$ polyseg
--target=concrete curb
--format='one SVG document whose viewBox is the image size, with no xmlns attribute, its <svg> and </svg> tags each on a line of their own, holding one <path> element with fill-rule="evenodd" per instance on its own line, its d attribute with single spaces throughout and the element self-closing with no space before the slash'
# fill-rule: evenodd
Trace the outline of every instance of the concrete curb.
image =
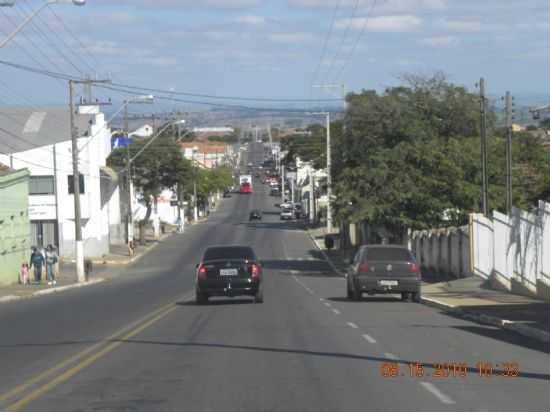
<svg viewBox="0 0 550 412">
<path fill-rule="evenodd" d="M 63 292 L 67 290 L 75 289 L 93 285 L 101 283 L 107 280 L 103 278 L 97 278 L 89 281 L 85 283 L 80 283 L 68 285 L 46 289 L 41 290 L 28 295 L 21 296 L 17 295 L 9 295 L 0 297 L 0 303 L 5 303 L 14 301 L 18 300 L 29 299 L 51 294 Z"/>
<path fill-rule="evenodd" d="M 345 273 L 341 272 L 333 263 L 331 259 L 329 257 L 317 242 L 316 240 L 311 233 L 309 229 L 305 228 L 308 235 L 313 243 L 321 253 L 327 262 L 334 271 L 334 272 L 343 277 L 346 277 Z"/>
<path fill-rule="evenodd" d="M 516 322 L 487 315 L 473 312 L 459 308 L 431 298 L 422 297 L 421 299 L 423 304 L 437 308 L 449 313 L 456 315 L 464 319 L 476 322 L 477 323 L 484 324 L 515 332 L 521 335 L 546 343 L 550 343 L 550 332 L 545 331 L 537 328 L 532 327 L 523 323 Z"/>
</svg>

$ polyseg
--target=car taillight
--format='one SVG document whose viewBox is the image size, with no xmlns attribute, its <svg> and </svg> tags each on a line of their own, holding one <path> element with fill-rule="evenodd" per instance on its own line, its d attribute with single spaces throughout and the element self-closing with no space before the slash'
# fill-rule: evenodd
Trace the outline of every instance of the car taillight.
<svg viewBox="0 0 550 412">
<path fill-rule="evenodd" d="M 253 280 L 259 280 L 260 274 L 260 268 L 257 264 L 253 263 L 250 268 L 251 272 L 251 276 Z"/>
<path fill-rule="evenodd" d="M 414 263 L 410 263 L 410 269 L 411 273 L 415 273 L 417 277 L 418 278 L 420 279 L 421 278 L 421 274 L 419 265 L 417 263 L 413 262 Z"/>
<path fill-rule="evenodd" d="M 198 272 L 198 276 L 199 280 L 203 280 L 207 279 L 207 270 L 205 266 L 203 265 L 202 264 L 199 268 Z"/>
<path fill-rule="evenodd" d="M 359 267 L 359 272 L 362 273 L 368 273 L 369 269 L 369 266 L 367 262 L 363 262 Z"/>
</svg>

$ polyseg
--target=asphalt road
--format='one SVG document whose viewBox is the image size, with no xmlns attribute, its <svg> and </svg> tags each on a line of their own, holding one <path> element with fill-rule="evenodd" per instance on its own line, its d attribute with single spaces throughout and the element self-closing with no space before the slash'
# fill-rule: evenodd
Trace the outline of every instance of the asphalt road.
<svg viewBox="0 0 550 412">
<path fill-rule="evenodd" d="M 164 242 L 139 263 L 128 268 L 126 274 L 110 282 L 61 294 L 0 305 L 0 411 L 248 411 L 252 412 L 273 411 L 550 411 L 550 382 L 549 349 L 511 333 L 453 318 L 429 307 L 393 298 L 366 298 L 361 302 L 346 301 L 344 280 L 334 275 L 298 223 L 279 222 L 275 201 L 257 181 L 254 195 L 226 198 L 207 223 L 194 226 Z M 234 243 L 252 244 L 265 265 L 265 303 L 256 305 L 249 299 L 213 299 L 208 306 L 198 306 L 192 301 L 194 266 L 205 245 Z M 466 364 L 465 376 L 434 376 L 443 370 L 436 364 Z M 254 207 L 264 210 L 263 222 L 248 223 L 248 211 Z M 478 362 L 493 364 L 493 377 L 479 376 Z M 517 363 L 519 377 L 505 376 L 506 363 Z M 261 146 L 253 144 L 251 158 L 259 160 Z M 423 377 L 417 375 L 417 363 L 423 365 Z M 397 376 L 382 376 L 393 371 Z"/>
</svg>

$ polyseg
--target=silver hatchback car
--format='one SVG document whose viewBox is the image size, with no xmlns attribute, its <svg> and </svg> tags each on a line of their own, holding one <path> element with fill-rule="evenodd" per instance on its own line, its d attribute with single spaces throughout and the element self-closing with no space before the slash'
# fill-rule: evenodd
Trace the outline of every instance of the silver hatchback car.
<svg viewBox="0 0 550 412">
<path fill-rule="evenodd" d="M 354 257 L 347 274 L 347 297 L 352 300 L 360 300 L 364 292 L 370 295 L 381 294 L 401 294 L 402 300 L 407 300 L 411 297 L 414 302 L 419 302 L 421 298 L 421 274 L 419 266 L 410 250 L 402 245 L 367 245 L 361 247 Z"/>
</svg>

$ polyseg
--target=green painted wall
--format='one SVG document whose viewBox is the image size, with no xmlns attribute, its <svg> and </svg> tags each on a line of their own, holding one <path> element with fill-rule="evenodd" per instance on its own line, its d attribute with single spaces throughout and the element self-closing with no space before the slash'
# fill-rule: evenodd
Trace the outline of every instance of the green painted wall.
<svg viewBox="0 0 550 412">
<path fill-rule="evenodd" d="M 30 224 L 28 212 L 29 186 L 29 173 L 25 168 L 5 175 L 0 176 L 0 284 L 10 284 L 18 282 L 21 264 L 29 261 L 30 251 Z"/>
</svg>

